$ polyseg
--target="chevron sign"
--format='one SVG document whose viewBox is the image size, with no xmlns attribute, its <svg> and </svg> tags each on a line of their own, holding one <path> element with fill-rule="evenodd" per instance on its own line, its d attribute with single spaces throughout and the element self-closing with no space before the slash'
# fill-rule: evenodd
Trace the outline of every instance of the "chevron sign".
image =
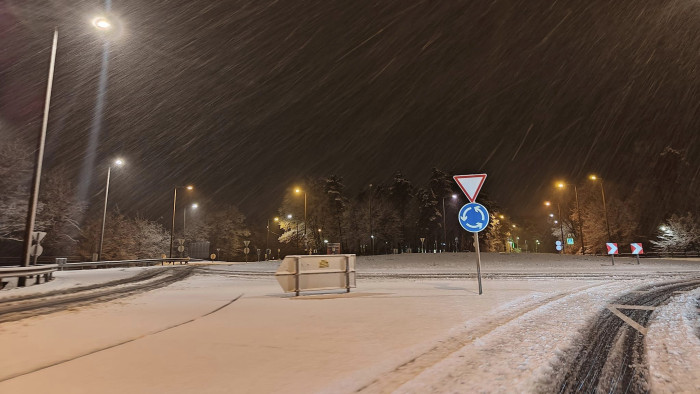
<svg viewBox="0 0 700 394">
<path fill-rule="evenodd" d="M 642 243 L 631 243 L 631 253 L 637 255 L 645 253 L 643 251 Z"/>
</svg>

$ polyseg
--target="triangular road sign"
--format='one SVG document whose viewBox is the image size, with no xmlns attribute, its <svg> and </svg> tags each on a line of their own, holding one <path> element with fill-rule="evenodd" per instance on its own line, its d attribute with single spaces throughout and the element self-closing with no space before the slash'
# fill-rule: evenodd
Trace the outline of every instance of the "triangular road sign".
<svg viewBox="0 0 700 394">
<path fill-rule="evenodd" d="M 473 174 L 469 175 L 457 175 L 453 177 L 459 186 L 470 202 L 475 202 L 477 195 L 478 195 L 487 175 L 488 174 Z"/>
</svg>

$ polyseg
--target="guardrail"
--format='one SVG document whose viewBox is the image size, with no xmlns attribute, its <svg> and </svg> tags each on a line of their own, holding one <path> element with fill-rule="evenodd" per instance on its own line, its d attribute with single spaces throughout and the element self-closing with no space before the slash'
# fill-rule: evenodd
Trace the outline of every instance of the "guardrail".
<svg viewBox="0 0 700 394">
<path fill-rule="evenodd" d="M 9 267 L 0 267 L 0 279 L 7 278 L 18 278 L 18 286 L 20 287 L 25 286 L 27 278 L 30 278 L 36 276 L 35 284 L 40 284 L 42 276 L 45 282 L 49 281 L 53 278 L 53 274 L 58 268 L 58 264 L 51 264 L 47 265 Z"/>
<path fill-rule="evenodd" d="M 169 258 L 149 259 L 127 260 L 106 261 L 86 262 L 60 262 L 58 265 L 60 270 L 87 269 L 108 268 L 138 266 L 142 266 L 163 265 L 168 262 L 172 264 L 178 263 L 183 264 L 188 264 L 191 258 L 187 257 L 188 258 Z"/>
</svg>

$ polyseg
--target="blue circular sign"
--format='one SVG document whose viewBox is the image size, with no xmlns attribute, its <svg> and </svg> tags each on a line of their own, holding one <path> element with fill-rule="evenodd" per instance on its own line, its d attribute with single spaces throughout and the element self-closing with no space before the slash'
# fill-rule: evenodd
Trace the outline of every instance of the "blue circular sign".
<svg viewBox="0 0 700 394">
<path fill-rule="evenodd" d="M 473 233 L 477 233 L 485 229 L 489 222 L 489 213 L 483 205 L 476 203 L 468 203 L 461 208 L 458 215 L 458 219 L 461 226 L 466 230 Z"/>
</svg>

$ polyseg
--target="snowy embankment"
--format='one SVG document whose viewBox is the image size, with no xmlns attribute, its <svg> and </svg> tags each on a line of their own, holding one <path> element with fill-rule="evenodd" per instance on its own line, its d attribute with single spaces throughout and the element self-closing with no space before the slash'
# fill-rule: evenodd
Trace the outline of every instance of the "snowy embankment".
<svg viewBox="0 0 700 394">
<path fill-rule="evenodd" d="M 645 339 L 650 373 L 650 387 L 652 392 L 700 392 L 700 288 L 693 291 L 673 297 L 669 303 L 655 311 Z"/>
</svg>

